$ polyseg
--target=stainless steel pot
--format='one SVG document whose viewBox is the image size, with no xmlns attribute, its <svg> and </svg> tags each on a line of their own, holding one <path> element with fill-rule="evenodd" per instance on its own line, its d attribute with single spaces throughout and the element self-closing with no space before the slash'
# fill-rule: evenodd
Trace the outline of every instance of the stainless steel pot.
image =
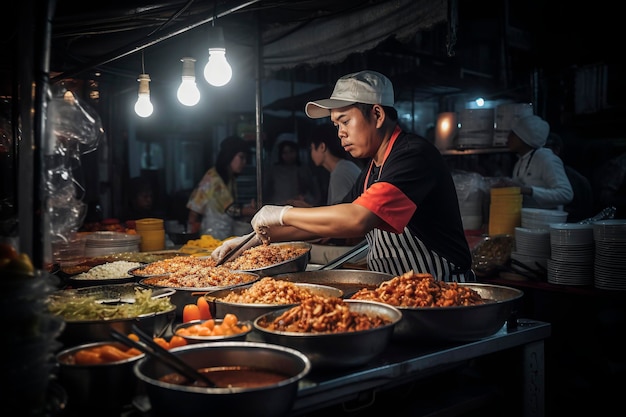
<svg viewBox="0 0 626 417">
<path fill-rule="evenodd" d="M 205 415 L 282 417 L 288 415 L 297 396 L 299 381 L 309 373 L 311 366 L 309 359 L 299 351 L 286 347 L 254 342 L 215 342 L 194 344 L 172 349 L 171 352 L 195 368 L 228 367 L 253 367 L 285 374 L 285 379 L 271 385 L 249 388 L 208 388 L 178 385 L 160 381 L 159 378 L 173 371 L 150 357 L 146 357 L 137 362 L 133 370 L 138 379 L 143 382 L 154 416 L 195 417 Z"/>
<path fill-rule="evenodd" d="M 482 298 L 489 299 L 489 303 L 470 306 L 446 307 L 428 307 L 420 308 L 398 307 L 403 316 L 402 320 L 397 324 L 394 330 L 394 339 L 398 340 L 428 342 L 460 342 L 475 341 L 492 335 L 499 331 L 510 317 L 515 308 L 518 301 L 523 295 L 522 290 L 496 285 L 475 283 L 458 285 L 476 290 Z"/>
</svg>

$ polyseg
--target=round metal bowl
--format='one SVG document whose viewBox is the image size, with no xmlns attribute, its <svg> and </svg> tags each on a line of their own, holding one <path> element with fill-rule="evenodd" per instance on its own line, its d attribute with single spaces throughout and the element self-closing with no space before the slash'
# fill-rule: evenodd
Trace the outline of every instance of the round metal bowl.
<svg viewBox="0 0 626 417">
<path fill-rule="evenodd" d="M 307 283 L 331 286 L 339 289 L 343 291 L 343 297 L 348 298 L 357 291 L 364 288 L 373 289 L 377 288 L 382 282 L 392 279 L 393 275 L 385 273 L 365 270 L 358 270 L 338 269 L 336 270 L 317 270 L 275 275 L 274 278 L 297 283 Z"/>
<path fill-rule="evenodd" d="M 68 278 L 65 283 L 69 286 L 73 288 L 80 288 L 92 286 L 109 285 L 125 284 L 130 283 L 137 282 L 137 278 L 133 276 L 128 277 L 108 278 L 79 279 L 73 276 Z"/>
<path fill-rule="evenodd" d="M 247 335 L 251 333 L 253 329 L 252 322 L 247 320 L 245 321 L 238 321 L 237 324 L 240 328 L 244 326 L 248 329 L 240 333 L 225 335 L 208 336 L 190 335 L 179 335 L 182 337 L 190 344 L 210 342 L 227 341 L 242 341 L 246 340 Z M 178 335 L 179 330 L 198 325 L 204 322 L 204 320 L 194 320 L 189 322 L 179 324 L 174 327 L 173 334 Z M 224 319 L 213 319 L 216 325 L 222 325 Z"/>
<path fill-rule="evenodd" d="M 138 281 L 138 278 L 127 272 L 127 275 L 121 274 L 117 277 L 101 278 L 91 277 L 81 278 L 81 274 L 70 275 L 66 278 L 64 283 L 72 288 L 80 288 L 90 286 L 113 285 L 130 283 Z M 102 264 L 93 266 L 84 272 L 88 273 L 93 269 L 107 264 L 107 261 Z M 140 265 L 133 267 L 129 270 L 132 270 L 146 266 L 142 263 Z M 112 263 L 117 261 L 111 261 Z"/>
<path fill-rule="evenodd" d="M 107 345 L 112 345 L 127 349 L 118 342 L 108 342 L 98 342 L 78 345 L 64 350 L 56 354 L 59 382 L 66 392 L 68 397 L 67 410 L 74 415 L 89 415 L 95 411 L 104 413 L 101 415 L 119 415 L 124 407 L 130 404 L 138 389 L 138 382 L 133 372 L 133 366 L 145 356 L 142 354 L 120 361 L 108 363 L 87 365 L 79 365 L 73 363 L 68 359 L 80 350 Z"/>
<path fill-rule="evenodd" d="M 222 318 L 229 313 L 235 314 L 241 320 L 247 320 L 252 321 L 264 314 L 273 311 L 296 305 L 297 304 L 281 304 L 239 303 L 223 301 L 222 299 L 231 293 L 239 294 L 250 288 L 253 284 L 242 286 L 236 288 L 213 291 L 204 296 L 208 300 L 212 315 L 216 318 Z M 322 285 L 303 283 L 296 283 L 297 286 L 308 289 L 312 294 L 328 297 L 342 297 L 343 293 L 340 289 L 333 287 Z"/>
<path fill-rule="evenodd" d="M 144 278 L 139 281 L 140 284 L 153 289 L 173 289 L 175 292 L 172 297 L 172 302 L 176 307 L 176 317 L 181 320 L 183 311 L 185 305 L 190 304 L 194 304 L 197 302 L 197 298 L 211 292 L 220 290 L 222 291 L 226 291 L 243 286 L 249 285 L 259 280 L 260 275 L 245 271 L 231 271 L 246 278 L 244 283 L 230 286 L 193 287 L 176 287 L 159 285 L 154 283 L 163 277 L 163 276 Z M 214 315 L 213 317 L 218 317 Z"/>
<path fill-rule="evenodd" d="M 108 319 L 78 320 L 64 319 L 65 326 L 57 339 L 66 347 L 93 342 L 113 340 L 109 333 L 114 329 L 124 334 L 131 334 L 133 324 L 154 337 L 161 337 L 170 329 L 176 315 L 176 306 L 172 304 L 171 308 L 166 310 L 127 318 Z M 95 303 L 112 303 L 123 302 L 130 303 L 134 302 L 135 288 L 148 289 L 135 283 L 129 284 L 110 285 L 86 287 L 72 290 L 60 290 L 50 295 L 50 297 L 56 297 L 61 300 L 65 297 L 84 298 L 93 299 Z M 164 289 L 157 293 L 153 290 L 154 296 L 171 298 L 177 291 L 171 289 Z"/>
<path fill-rule="evenodd" d="M 289 414 L 297 397 L 299 381 L 309 373 L 312 365 L 306 356 L 296 350 L 286 347 L 255 342 L 238 342 L 237 341 L 194 344 L 172 349 L 169 351 L 196 369 L 216 367 L 251 367 L 285 374 L 285 379 L 271 385 L 252 388 L 233 387 L 229 388 L 212 388 L 177 385 L 160 381 L 161 377 L 172 372 L 168 367 L 150 357 L 146 357 L 137 362 L 134 368 L 134 372 L 138 379 L 143 382 L 153 412 L 159 416 L 197 417 L 200 410 L 206 410 L 213 415 L 281 417 Z"/>
<path fill-rule="evenodd" d="M 307 251 L 301 255 L 292 259 L 275 264 L 255 269 L 243 269 L 246 271 L 258 274 L 262 277 L 267 276 L 272 276 L 283 273 L 305 271 L 310 259 L 311 243 L 307 242 L 279 242 L 277 243 L 272 243 L 273 246 L 290 246 L 307 249 Z"/>
<path fill-rule="evenodd" d="M 304 353 L 310 360 L 314 370 L 326 368 L 339 368 L 363 365 L 384 351 L 392 336 L 394 328 L 401 320 L 402 314 L 398 309 L 387 304 L 372 301 L 354 300 L 345 300 L 349 305 L 351 311 L 366 314 L 370 316 L 380 316 L 389 320 L 389 324 L 366 330 L 340 333 L 308 333 L 275 331 L 267 329 L 267 325 L 290 308 L 286 308 L 267 313 L 259 317 L 253 322 L 254 328 L 264 342 L 290 347 Z"/>
<path fill-rule="evenodd" d="M 462 287 L 467 287 L 477 291 L 483 299 L 488 299 L 489 303 L 470 306 L 430 307 L 417 308 L 397 307 L 402 313 L 403 319 L 395 326 L 393 339 L 426 342 L 464 342 L 478 340 L 492 335 L 502 328 L 513 312 L 519 299 L 523 296 L 523 291 L 505 286 L 477 283 L 458 283 Z"/>
</svg>

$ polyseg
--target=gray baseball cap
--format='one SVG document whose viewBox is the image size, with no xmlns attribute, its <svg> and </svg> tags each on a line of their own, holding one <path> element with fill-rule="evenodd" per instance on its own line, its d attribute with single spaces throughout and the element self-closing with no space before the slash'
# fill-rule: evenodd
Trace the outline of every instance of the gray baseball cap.
<svg viewBox="0 0 626 417">
<path fill-rule="evenodd" d="M 342 77 L 337 81 L 331 97 L 327 99 L 308 102 L 305 107 L 305 111 L 308 117 L 313 118 L 320 118 L 330 116 L 330 110 L 347 106 L 357 103 L 374 104 L 393 107 L 394 103 L 394 95 L 393 86 L 390 80 L 382 74 L 371 70 L 365 70 L 358 72 L 349 74 Z"/>
</svg>

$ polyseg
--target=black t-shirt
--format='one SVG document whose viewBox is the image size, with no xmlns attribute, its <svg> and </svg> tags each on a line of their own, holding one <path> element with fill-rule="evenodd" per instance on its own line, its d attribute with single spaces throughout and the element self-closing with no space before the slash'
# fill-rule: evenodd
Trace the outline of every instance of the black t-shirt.
<svg viewBox="0 0 626 417">
<path fill-rule="evenodd" d="M 381 229 L 398 233 L 402 232 L 405 226 L 430 249 L 454 264 L 458 269 L 469 269 L 471 265 L 471 254 L 464 233 L 455 186 L 451 173 L 438 149 L 426 139 L 414 134 L 401 132 L 378 173 L 373 166 L 371 171 L 366 167 L 361 173 L 355 185 L 344 201 L 358 203 L 373 212 L 385 222 Z M 365 181 L 369 183 L 367 191 L 363 192 Z"/>
</svg>

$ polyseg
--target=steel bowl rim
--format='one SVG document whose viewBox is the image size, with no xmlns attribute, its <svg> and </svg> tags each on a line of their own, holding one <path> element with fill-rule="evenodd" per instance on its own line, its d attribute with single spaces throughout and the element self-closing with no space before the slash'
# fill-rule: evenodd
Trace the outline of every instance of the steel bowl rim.
<svg viewBox="0 0 626 417">
<path fill-rule="evenodd" d="M 169 309 L 161 311 L 142 314 L 137 316 L 122 318 L 101 319 L 83 320 L 71 320 L 59 315 L 58 317 L 62 318 L 65 323 L 74 324 L 95 324 L 121 322 L 130 321 L 145 318 L 154 317 L 160 315 L 165 315 L 176 310 L 177 306 L 172 303 Z M 97 290 L 99 288 L 105 289 L 107 287 L 115 288 L 116 286 L 125 287 L 142 288 L 152 290 L 152 289 L 135 282 L 129 282 L 131 283 L 113 284 L 105 284 L 98 286 L 89 286 L 68 290 L 59 290 L 49 295 L 49 297 L 53 297 L 57 295 L 61 297 L 68 292 L 72 292 L 77 293 Z M 173 288 L 166 288 L 166 291 L 159 295 L 160 297 L 165 296 L 172 297 L 177 291 Z"/>
<path fill-rule="evenodd" d="M 148 279 L 157 277 L 168 276 L 169 274 L 160 275 L 146 276 L 139 280 L 140 284 L 147 287 L 160 288 L 168 288 L 182 291 L 203 292 L 208 293 L 214 291 L 232 289 L 242 286 L 246 285 L 251 284 L 257 281 L 261 278 L 259 274 L 246 270 L 232 270 L 230 271 L 240 273 L 256 276 L 253 280 L 243 283 L 226 286 L 195 287 L 182 287 L 152 284 L 144 281 Z"/>
<path fill-rule="evenodd" d="M 222 388 L 200 387 L 188 386 L 163 382 L 143 374 L 140 370 L 141 366 L 150 358 L 144 357 L 135 363 L 133 367 L 133 371 L 136 377 L 144 383 L 179 392 L 198 394 L 229 394 L 244 393 L 274 389 L 296 383 L 307 375 L 310 371 L 312 366 L 309 358 L 303 353 L 295 349 L 284 346 L 262 342 L 234 341 L 219 341 L 217 342 L 206 342 L 182 346 L 170 349 L 170 352 L 174 353 L 182 351 L 206 348 L 216 349 L 227 348 L 246 348 L 250 347 L 261 348 L 286 353 L 299 359 L 303 364 L 303 369 L 295 375 L 280 381 L 275 384 L 258 387 L 240 387 Z"/>
<path fill-rule="evenodd" d="M 176 311 L 177 305 L 173 305 L 167 310 L 143 314 L 137 316 L 125 318 L 102 319 L 88 320 L 68 320 L 63 318 L 64 321 L 69 324 L 99 324 L 121 322 L 134 321 L 140 319 L 154 317 L 160 315 L 165 315 Z"/>
<path fill-rule="evenodd" d="M 66 367 L 69 369 L 80 369 L 99 368 L 110 367 L 128 364 L 137 361 L 145 356 L 145 353 L 141 353 L 132 357 L 118 361 L 94 364 L 70 364 L 59 360 L 64 356 L 81 350 L 104 345 L 124 346 L 121 342 L 111 341 L 110 341 L 102 341 L 90 342 L 77 345 L 64 349 L 55 355 L 55 359 L 59 366 Z"/>
<path fill-rule="evenodd" d="M 266 313 L 258 317 L 253 321 L 254 329 L 261 332 L 278 336 L 286 336 L 304 338 L 310 338 L 331 337 L 335 338 L 340 337 L 344 337 L 347 335 L 363 335 L 374 332 L 383 330 L 396 325 L 402 318 L 402 311 L 396 307 L 382 302 L 367 300 L 351 300 L 347 299 L 342 301 L 353 304 L 369 304 L 376 305 L 389 311 L 390 313 L 396 317 L 389 323 L 369 329 L 356 331 L 346 332 L 320 333 L 289 332 L 285 331 L 277 331 L 269 330 L 258 323 L 264 318 L 274 314 L 278 315 L 293 307 L 290 307 Z"/>
</svg>

